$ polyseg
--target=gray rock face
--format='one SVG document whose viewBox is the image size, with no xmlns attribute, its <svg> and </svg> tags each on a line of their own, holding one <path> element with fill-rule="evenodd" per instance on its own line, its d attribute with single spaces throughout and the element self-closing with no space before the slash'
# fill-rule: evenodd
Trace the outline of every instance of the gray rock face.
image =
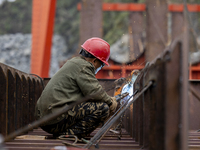
<svg viewBox="0 0 200 150">
<path fill-rule="evenodd" d="M 128 63 L 129 61 L 129 55 L 130 57 L 129 50 L 129 35 L 127 34 L 121 37 L 123 38 L 120 39 L 110 47 L 110 58 L 116 62 L 121 63 Z"/>
<path fill-rule="evenodd" d="M 31 51 L 31 34 L 23 34 L 17 33 L 19 34 L 0 35 L 0 62 L 17 69 L 26 73 L 30 73 L 30 65 L 31 55 L 30 57 Z M 64 40 L 61 36 L 58 35 L 54 35 L 53 38 L 51 53 L 51 60 L 50 71 L 49 76 L 51 77 L 59 70 L 60 66 L 59 64 L 63 61 L 70 57 L 70 53 L 69 55 L 68 52 L 67 46 Z"/>
</svg>

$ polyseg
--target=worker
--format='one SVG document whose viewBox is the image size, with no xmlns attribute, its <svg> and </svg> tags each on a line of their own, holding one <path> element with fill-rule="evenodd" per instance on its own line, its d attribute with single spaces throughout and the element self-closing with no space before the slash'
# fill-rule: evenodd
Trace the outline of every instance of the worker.
<svg viewBox="0 0 200 150">
<path fill-rule="evenodd" d="M 100 38 L 94 37 L 87 40 L 81 45 L 80 56 L 74 57 L 66 62 L 59 70 L 50 80 L 46 86 L 37 102 L 35 114 L 38 120 L 48 114 L 54 113 L 73 103 L 78 101 L 89 95 L 96 95 L 88 101 L 76 105 L 66 113 L 54 119 L 43 124 L 41 127 L 43 130 L 55 136 L 64 135 L 76 135 L 79 139 L 89 135 L 93 131 L 99 126 L 103 124 L 106 119 L 112 114 L 113 114 L 117 106 L 116 97 L 110 97 L 103 89 L 96 78 L 95 75 L 105 64 L 109 66 L 108 61 L 110 54 L 110 45 L 104 40 Z"/>
</svg>

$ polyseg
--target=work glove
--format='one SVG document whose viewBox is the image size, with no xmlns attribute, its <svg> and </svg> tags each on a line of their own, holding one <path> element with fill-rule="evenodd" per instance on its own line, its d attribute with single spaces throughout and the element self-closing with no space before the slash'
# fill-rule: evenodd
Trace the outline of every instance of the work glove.
<svg viewBox="0 0 200 150">
<path fill-rule="evenodd" d="M 126 78 L 120 78 L 116 80 L 115 79 L 114 83 L 116 87 L 120 86 L 118 87 L 122 86 L 123 82 L 124 84 L 126 80 Z"/>
<path fill-rule="evenodd" d="M 110 108 L 110 113 L 111 115 L 114 114 L 117 107 L 117 103 L 118 104 L 115 97 L 111 97 L 111 99 L 112 105 L 111 103 L 109 110 Z"/>
</svg>

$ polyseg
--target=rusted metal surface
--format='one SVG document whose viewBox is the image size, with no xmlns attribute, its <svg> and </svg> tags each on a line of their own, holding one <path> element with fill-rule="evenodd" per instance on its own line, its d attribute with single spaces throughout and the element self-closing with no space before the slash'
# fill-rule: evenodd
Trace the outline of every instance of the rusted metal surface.
<svg viewBox="0 0 200 150">
<path fill-rule="evenodd" d="M 187 150 L 188 148 L 187 149 L 188 143 L 187 145 L 188 137 L 189 122 L 188 115 L 188 106 L 189 102 L 188 97 L 188 92 L 189 88 L 188 83 L 189 76 L 188 69 L 189 64 L 188 66 L 189 58 L 188 60 L 189 50 L 189 29 L 188 22 L 187 5 L 185 1 L 184 2 L 185 7 L 184 12 L 184 27 L 182 39 L 182 45 L 180 45 L 180 47 L 182 46 L 181 56 L 180 60 L 181 60 L 180 70 L 181 70 L 180 78 L 181 86 L 180 90 L 181 96 L 180 94 L 181 102 L 180 101 L 181 108 L 180 112 L 181 114 L 181 120 L 179 126 L 181 134 L 181 138 L 180 141 L 181 141 L 180 145 L 180 149 L 183 150 Z"/>
<path fill-rule="evenodd" d="M 29 132 L 28 135 L 35 135 L 46 136 L 47 138 L 43 140 L 35 139 L 16 139 L 5 144 L 5 147 L 9 149 L 21 149 L 25 150 L 32 149 L 39 149 L 37 150 L 43 149 L 47 149 L 49 150 L 56 146 L 64 146 L 64 144 L 62 144 L 62 140 L 52 138 L 52 135 L 49 134 L 40 129 L 34 129 L 34 130 Z M 117 134 L 116 136 L 115 134 L 108 132 L 106 135 L 99 144 L 99 150 L 110 149 L 138 149 L 140 148 L 138 143 L 134 141 L 134 140 L 123 128 L 122 132 L 123 136 L 121 140 L 118 140 Z M 90 136 L 87 137 L 87 139 L 90 138 L 96 134 L 99 129 L 98 127 L 96 130 L 92 132 Z M 77 143 L 78 146 L 84 146 L 84 143 Z M 67 149 L 77 149 L 79 148 L 67 147 Z M 93 145 L 90 149 L 96 149 Z"/>
<path fill-rule="evenodd" d="M 42 83 L 41 82 L 38 78 L 15 69 L 0 63 L 0 84 L 1 82 L 0 91 L 0 113 L 1 117 L 0 118 L 1 120 L 0 133 L 5 136 L 7 135 L 35 120 L 33 114 L 33 107 L 35 107 L 35 104 L 42 91 L 42 89 L 38 86 L 34 86 L 36 87 L 30 86 L 37 82 L 38 84 L 39 85 Z"/>
<path fill-rule="evenodd" d="M 129 17 L 130 23 L 129 31 L 130 41 L 129 39 L 130 47 L 130 53 L 129 58 L 130 56 L 129 60 L 130 62 L 134 61 L 141 56 L 144 51 L 143 39 L 143 35 L 142 37 L 144 30 L 145 27 L 144 22 L 144 12 L 130 12 L 130 19 Z"/>
<path fill-rule="evenodd" d="M 146 25 L 147 25 L 146 31 L 147 37 L 146 36 L 147 44 L 145 54 L 145 56 L 146 60 L 150 62 L 154 59 L 161 53 L 162 53 L 164 49 L 167 45 L 168 38 L 167 31 L 167 17 L 168 9 L 167 0 L 147 0 L 146 3 L 147 11 L 146 9 L 147 15 L 147 21 Z"/>
<path fill-rule="evenodd" d="M 189 95 L 189 114 L 190 112 L 189 121 L 189 129 L 192 130 L 196 130 L 200 129 L 200 122 L 199 117 L 200 111 L 199 107 L 200 109 L 200 103 L 199 99 L 190 92 Z M 190 86 L 195 89 L 195 90 L 199 95 L 200 87 L 200 81 L 190 81 Z"/>
<path fill-rule="evenodd" d="M 82 8 L 80 12 L 81 17 L 80 28 L 80 44 L 83 44 L 88 38 L 95 37 L 102 37 L 102 21 L 103 17 L 102 6 L 102 0 L 95 1 L 91 0 L 81 0 L 81 6 Z M 78 50 L 77 54 L 79 52 Z"/>
<path fill-rule="evenodd" d="M 102 139 L 99 144 L 100 149 L 140 149 L 142 148 L 150 150 L 160 149 L 173 150 L 192 149 L 199 149 L 198 142 L 195 138 L 198 139 L 199 133 L 195 131 L 189 134 L 189 129 L 187 128 L 189 121 L 187 117 L 188 113 L 188 107 L 187 103 L 188 99 L 187 95 L 188 91 L 188 78 L 186 79 L 188 71 L 186 68 L 187 63 L 183 63 L 186 59 L 183 57 L 186 53 L 183 46 L 183 41 L 176 41 L 159 56 L 153 61 L 145 66 L 145 68 L 141 71 L 134 84 L 134 90 L 138 90 L 138 95 L 136 94 L 132 103 L 128 104 L 126 111 L 123 122 L 123 127 L 121 140 L 117 139 L 120 135 L 108 132 Z M 1 104 L 6 106 L 1 113 L 6 120 L 4 129 L 6 129 L 6 134 L 14 131 L 16 127 L 25 125 L 32 122 L 34 105 L 39 95 L 34 93 L 40 93 L 42 90 L 42 85 L 40 79 L 18 71 L 2 64 L 0 66 L 0 75 L 2 78 L 0 81 L 5 87 L 1 87 L 2 90 L 6 91 L 6 96 L 5 93 L 0 92 L 5 99 Z M 48 139 L 32 141 L 22 140 L 16 139 L 6 143 L 6 147 L 10 149 L 50 149 L 55 146 L 63 146 L 62 142 L 56 139 Z M 114 81 L 115 80 L 99 80 L 101 85 L 106 89 L 110 88 Z M 27 134 L 36 135 L 50 135 L 40 129 L 37 129 L 32 132 L 31 131 Z M 92 138 L 97 132 L 97 128 L 88 138 Z M 109 94 L 110 96 L 114 93 L 112 88 Z M 123 112 L 119 112 L 116 116 L 122 115 Z M 18 118 L 22 118 L 20 122 L 18 125 Z M 85 145 L 80 143 L 79 146 L 83 146 Z M 90 149 L 95 149 L 93 145 Z M 16 122 L 12 121 L 13 117 Z M 153 85 L 149 85 L 150 81 Z M 25 108 L 30 108 L 27 110 L 23 109 Z M 2 113 L 5 110 L 6 114 Z M 2 126 L 0 131 L 3 131 Z M 18 112 L 16 114 L 12 112 Z"/>
<path fill-rule="evenodd" d="M 179 129 L 179 126 L 181 123 L 180 119 L 181 115 L 180 113 L 181 109 L 181 99 L 182 93 L 179 94 L 179 91 L 182 85 L 183 84 L 178 82 L 180 82 L 181 72 L 180 68 L 181 64 L 181 60 L 179 56 L 181 55 L 182 51 L 180 43 L 178 43 L 175 47 L 173 52 L 171 53 L 165 53 L 167 54 L 163 57 L 167 60 L 166 70 L 168 73 L 166 77 L 166 99 L 167 99 L 165 103 L 166 103 L 166 119 L 165 123 L 166 133 L 165 133 L 167 138 L 166 141 L 166 145 L 167 149 L 171 149 L 175 150 L 177 149 L 181 149 L 180 147 L 181 139 L 177 143 L 176 138 L 181 136 Z M 176 62 L 178 61 L 179 63 Z"/>
<path fill-rule="evenodd" d="M 12 141 L 6 143 L 5 146 L 8 150 L 29 150 L 31 149 L 36 150 L 40 150 L 44 149 L 48 150 L 52 149 L 56 146 L 64 146 L 64 144 L 62 144 L 62 140 L 55 139 L 49 134 L 45 132 L 40 129 L 33 129 L 35 130 L 29 132 L 28 135 L 36 136 L 40 135 L 41 136 L 47 136 L 47 139 L 42 140 L 30 138 L 24 139 L 16 139 Z M 112 133 L 107 133 L 105 137 L 102 140 L 99 145 L 100 145 L 99 150 L 106 150 L 111 149 L 122 150 L 127 149 L 138 150 L 142 148 L 140 147 L 138 142 L 137 142 L 131 137 L 127 131 L 123 129 L 122 132 L 122 136 L 121 140 L 118 140 L 118 136 Z M 189 139 L 188 144 L 189 150 L 196 150 L 200 148 L 200 143 L 199 136 L 200 138 L 200 133 L 196 132 L 195 130 L 189 132 Z M 90 136 L 86 138 L 91 138 L 99 129 L 98 127 Z M 71 147 L 67 147 L 67 149 L 75 150 L 79 150 L 80 148 Z M 76 144 L 79 146 L 83 146 L 85 144 L 81 143 Z M 96 149 L 93 145 L 90 149 Z"/>
<path fill-rule="evenodd" d="M 6 97 L 7 99 L 6 92 L 7 83 L 6 80 L 6 76 L 2 68 L 0 66 L 0 86 L 1 84 L 0 89 L 0 114 L 1 112 L 0 116 L 1 114 L 0 120 L 1 124 L 0 129 L 0 133 L 4 135 L 8 134 L 7 133 L 7 110 Z"/>
<path fill-rule="evenodd" d="M 188 89 L 186 84 L 181 80 L 186 70 L 182 70 L 184 60 L 179 56 L 183 56 L 183 52 L 182 41 L 177 41 L 172 46 L 165 50 L 163 54 L 158 57 L 144 68 L 140 73 L 134 84 L 134 90 L 142 91 L 149 82 L 153 82 L 153 85 L 139 96 L 135 100 L 126 111 L 123 122 L 123 127 L 121 140 L 118 139 L 119 134 L 116 134 L 108 132 L 102 139 L 99 144 L 99 149 L 140 149 L 142 148 L 150 150 L 161 149 L 177 150 L 188 149 L 198 149 L 200 144 L 198 140 L 199 133 L 191 130 L 188 137 L 189 130 L 179 130 L 181 129 L 180 125 L 184 127 L 186 122 L 180 118 L 185 117 L 181 114 L 189 115 L 183 106 L 183 89 Z M 0 74 L 6 81 L 9 74 L 9 80 L 16 84 L 16 86 L 12 86 L 11 82 L 6 82 L 0 81 L 3 84 L 10 84 L 11 89 L 9 90 L 12 97 L 14 96 L 11 91 L 15 91 L 19 94 L 16 94 L 16 101 L 20 101 L 20 95 L 25 103 L 17 107 L 29 107 L 29 110 L 33 110 L 32 106 L 34 105 L 31 99 L 39 98 L 34 93 L 39 86 L 42 90 L 39 78 L 37 78 L 17 72 L 14 77 L 12 74 L 12 69 L 9 68 L 9 71 L 7 70 L 8 75 L 2 74 Z M 10 149 L 50 149 L 55 146 L 63 146 L 62 142 L 56 139 L 48 139 L 42 140 L 27 140 L 17 139 L 6 143 L 6 147 Z M 15 107 L 15 110 L 18 114 L 25 118 L 21 124 L 24 125 L 26 121 L 32 122 L 29 119 L 33 117 L 30 111 L 27 111 L 28 115 L 27 116 L 23 116 L 23 112 L 19 111 Z M 101 85 L 106 89 L 110 88 L 114 81 L 115 80 L 99 80 Z M 33 135 L 50 135 L 40 129 L 34 129 L 34 131 L 27 133 Z M 189 146 L 187 143 L 185 147 L 181 144 L 189 137 Z M 92 138 L 100 129 L 96 129 L 88 138 Z M 7 125 L 8 131 L 14 127 Z M 110 96 L 114 93 L 112 88 L 109 94 Z M 27 105 L 26 97 L 32 97 L 28 99 L 29 105 Z M 23 86 L 27 86 L 29 87 L 25 90 Z M 93 145 L 90 149 L 96 149 Z M 15 105 L 10 104 L 13 109 Z M 79 146 L 83 146 L 85 145 L 80 143 Z M 7 114 L 12 114 L 11 110 Z M 22 91 L 21 94 L 16 91 Z"/>
<path fill-rule="evenodd" d="M 182 12 L 171 12 L 171 17 L 172 23 L 171 30 L 171 34 L 172 38 L 171 36 L 172 40 L 171 38 L 172 41 L 181 36 L 183 32 L 183 25 L 184 21 L 183 14 Z"/>
<path fill-rule="evenodd" d="M 188 121 L 182 120 L 183 116 L 182 114 L 188 115 L 187 109 L 182 105 L 185 105 L 183 99 L 183 95 L 187 92 L 182 89 L 187 89 L 187 84 L 184 83 L 189 81 L 187 80 L 181 81 L 184 74 L 188 75 L 187 74 L 187 70 L 182 70 L 183 67 L 188 68 L 182 64 L 184 60 L 182 57 L 184 52 L 182 48 L 181 41 L 174 44 L 161 55 L 154 60 L 148 67 L 145 72 L 141 72 L 134 85 L 134 89 L 138 89 L 141 90 L 150 80 L 154 82 L 154 85 L 139 98 L 133 103 L 133 114 L 134 118 L 132 123 L 133 125 L 133 136 L 136 141 L 145 148 L 150 150 L 159 149 L 165 149 L 176 150 L 184 148 L 180 145 L 187 139 L 187 134 L 188 130 L 182 129 L 180 131 L 181 127 L 187 126 Z M 124 121 L 124 126 L 127 131 L 131 131 L 127 125 L 128 121 Z M 183 147 L 187 149 L 187 146 Z"/>
</svg>

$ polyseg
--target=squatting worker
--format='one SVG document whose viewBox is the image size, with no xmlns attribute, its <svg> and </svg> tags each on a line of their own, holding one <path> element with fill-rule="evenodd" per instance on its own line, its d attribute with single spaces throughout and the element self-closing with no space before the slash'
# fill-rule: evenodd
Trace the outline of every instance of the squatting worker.
<svg viewBox="0 0 200 150">
<path fill-rule="evenodd" d="M 79 138 L 85 137 L 93 131 L 107 119 L 110 113 L 113 114 L 117 106 L 117 103 L 115 98 L 108 95 L 102 88 L 95 76 L 95 75 L 105 64 L 108 65 L 108 61 L 110 54 L 110 46 L 107 42 L 102 39 L 94 37 L 89 39 L 85 41 L 80 52 L 80 56 L 75 57 L 67 61 L 60 69 L 51 79 L 48 83 L 37 102 L 36 107 L 36 115 L 38 119 L 55 112 L 61 110 L 64 106 L 69 105 L 79 100 L 88 95 L 92 95 L 96 93 L 101 91 L 101 94 L 97 95 L 88 102 L 84 102 L 79 104 L 75 106 L 71 109 L 65 114 L 63 114 L 55 119 L 45 123 L 40 127 L 45 131 L 56 136 L 65 134 L 68 135 L 75 135 Z"/>
</svg>

